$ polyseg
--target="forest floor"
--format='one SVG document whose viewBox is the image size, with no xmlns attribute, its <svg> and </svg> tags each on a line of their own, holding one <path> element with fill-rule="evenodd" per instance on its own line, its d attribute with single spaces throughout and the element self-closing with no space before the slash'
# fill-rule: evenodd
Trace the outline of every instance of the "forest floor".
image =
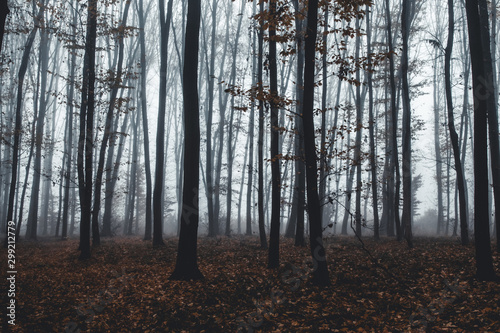
<svg viewBox="0 0 500 333">
<path fill-rule="evenodd" d="M 150 243 L 136 238 L 104 239 L 102 245 L 92 250 L 92 259 L 82 262 L 78 260 L 78 240 L 59 241 L 19 242 L 16 248 L 16 325 L 9 327 L 15 332 L 143 332 L 424 332 L 500 332 L 500 284 L 474 280 L 475 266 L 473 246 L 462 247 L 456 239 L 432 238 L 417 238 L 413 249 L 408 249 L 406 244 L 389 238 L 377 243 L 370 239 L 363 239 L 365 247 L 353 237 L 334 237 L 325 241 L 332 285 L 323 289 L 309 284 L 310 253 L 308 248 L 293 247 L 293 241 L 283 239 L 280 247 L 282 267 L 275 270 L 267 269 L 267 250 L 261 250 L 256 237 L 200 238 L 198 248 L 199 266 L 204 276 L 204 280 L 185 282 L 168 280 L 176 260 L 177 238 L 167 239 L 165 248 L 154 249 Z M 2 250 L 0 258 L 2 272 L 6 272 L 6 251 Z M 495 269 L 500 275 L 500 256 L 494 252 Z M 1 292 L 6 297 L 4 277 Z M 0 321 L 3 325 L 7 317 L 3 313 Z"/>
</svg>

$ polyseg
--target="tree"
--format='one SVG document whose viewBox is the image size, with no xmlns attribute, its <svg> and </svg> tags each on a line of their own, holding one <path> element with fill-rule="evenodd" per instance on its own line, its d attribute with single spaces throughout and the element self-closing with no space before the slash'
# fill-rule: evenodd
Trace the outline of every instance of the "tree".
<svg viewBox="0 0 500 333">
<path fill-rule="evenodd" d="M 498 217 L 500 213 L 500 142 L 498 124 L 497 95 L 494 82 L 495 70 L 493 67 L 493 62 L 495 50 L 490 51 L 490 43 L 491 39 L 489 30 L 488 7 L 486 0 L 479 0 L 480 26 L 483 49 L 483 63 L 485 74 L 482 82 L 486 87 L 486 95 L 484 96 L 487 100 L 487 111 L 490 154 L 490 165 L 491 169 L 494 195 L 495 219 L 497 243 L 497 250 L 500 250 L 500 220 Z M 496 34 L 495 30 L 492 34 Z"/>
<path fill-rule="evenodd" d="M 403 201 L 402 224 L 404 227 L 404 236 L 407 241 L 409 248 L 413 247 L 411 226 L 412 216 L 412 192 L 411 147 L 411 112 L 410 95 L 408 79 L 408 47 L 410 23 L 410 0 L 403 0 L 402 19 L 402 28 L 403 50 L 401 65 L 403 97 L 403 145 L 402 149 L 403 191 Z"/>
<path fill-rule="evenodd" d="M 89 0 L 87 8 L 87 28 L 84 59 L 82 90 L 81 96 L 82 100 L 80 108 L 80 130 L 78 144 L 78 155 L 77 159 L 78 171 L 78 185 L 81 209 L 80 232 L 80 260 L 89 259 L 91 255 L 90 240 L 91 211 L 92 207 L 93 161 L 94 120 L 95 100 L 95 92 L 94 90 L 96 77 L 95 66 L 96 41 L 97 29 L 97 0 Z"/>
<path fill-rule="evenodd" d="M 306 167 L 307 189 L 307 199 L 309 219 L 310 241 L 310 247 L 314 268 L 312 279 L 313 284 L 318 285 L 329 285 L 330 283 L 325 251 L 322 238 L 322 220 L 318 190 L 317 159 L 316 152 L 314 122 L 313 116 L 314 112 L 314 86 L 315 52 L 316 49 L 318 0 L 310 0 L 308 5 L 307 24 L 307 31 L 305 41 L 304 93 L 303 117 L 304 131 L 304 144 Z"/>
<path fill-rule="evenodd" d="M 482 82 L 485 76 L 483 48 L 481 36 L 479 11 L 478 6 L 478 0 L 466 0 L 466 9 L 472 69 L 474 108 L 474 175 L 475 181 L 474 204 L 474 215 L 476 262 L 476 279 L 483 281 L 491 281 L 498 280 L 493 267 L 490 238 L 488 206 L 488 170 L 487 141 L 487 113 L 488 107 L 486 98 L 484 98 L 488 92 Z"/>
<path fill-rule="evenodd" d="M 101 193 L 102 181 L 104 170 L 104 166 L 107 146 L 111 135 L 115 104 L 117 97 L 119 88 L 122 86 L 123 80 L 122 74 L 123 76 L 124 47 L 124 43 L 126 24 L 131 1 L 127 1 L 125 5 L 121 22 L 118 29 L 118 42 L 119 46 L 118 57 L 118 61 L 116 65 L 116 71 L 114 79 L 112 83 L 109 104 L 107 112 L 103 136 L 101 143 L 97 168 L 96 173 L 94 199 L 94 203 L 92 213 L 92 227 L 93 245 L 100 245 L 99 224 L 99 214 L 101 203 Z"/>
<path fill-rule="evenodd" d="M 169 280 L 193 280 L 204 278 L 197 265 L 197 237 L 199 214 L 199 208 L 198 204 L 199 194 L 198 190 L 199 182 L 200 136 L 198 89 L 198 67 L 199 35 L 201 4 L 201 0 L 188 0 L 188 8 L 186 29 L 183 74 L 184 122 L 184 175 L 182 199 L 181 224 L 176 266 Z"/>
<path fill-rule="evenodd" d="M 145 226 L 145 231 L 144 240 L 150 240 L 152 231 L 152 187 L 150 158 L 149 145 L 149 130 L 147 114 L 147 102 L 146 85 L 147 67 L 146 54 L 145 31 L 145 21 L 143 0 L 139 0 L 138 10 L 138 14 L 140 29 L 139 33 L 140 41 L 140 53 L 141 71 L 140 86 L 142 119 L 144 136 L 144 151 L 146 179 L 146 201 L 145 205 L 146 209 Z"/>
<path fill-rule="evenodd" d="M 259 23 L 258 44 L 258 66 L 257 91 L 259 103 L 258 105 L 259 115 L 258 152 L 258 219 L 260 243 L 262 249 L 267 249 L 268 247 L 264 224 L 264 157 L 263 153 L 264 135 L 264 122 L 263 79 L 263 51 L 264 23 L 261 19 Z M 259 11 L 262 15 L 264 11 L 264 1 L 259 1 Z"/>
<path fill-rule="evenodd" d="M 1 1 L 0 2 L 0 53 L 2 49 L 2 47 L 4 34 L 6 17 L 7 17 L 10 12 L 9 8 L 8 7 L 8 2 L 7 0 L 3 0 Z"/>
<path fill-rule="evenodd" d="M 166 19 L 165 17 L 164 0 L 159 0 L 160 14 L 161 39 L 160 46 L 160 76 L 159 105 L 157 129 L 156 148 L 156 162 L 155 179 L 153 195 L 153 246 L 164 246 L 162 237 L 163 217 L 163 201 L 162 196 L 164 184 L 163 185 L 164 169 L 165 149 L 164 145 L 165 129 L 166 96 L 167 80 L 168 48 L 169 33 L 172 14 L 172 0 L 168 0 Z"/>
<path fill-rule="evenodd" d="M 280 225 L 281 195 L 280 188 L 281 184 L 279 146 L 278 100 L 277 79 L 276 50 L 276 29 L 277 25 L 276 4 L 276 0 L 270 0 L 269 9 L 270 20 L 269 25 L 269 55 L 268 59 L 269 63 L 270 79 L 270 95 L 271 117 L 271 162 L 272 184 L 271 223 L 269 249 L 268 268 L 276 268 L 279 264 L 279 241 Z"/>
<path fill-rule="evenodd" d="M 462 163 L 460 159 L 460 150 L 459 146 L 458 135 L 455 129 L 454 120 L 451 75 L 451 60 L 454 37 L 454 13 L 453 2 L 452 0 L 448 0 L 448 39 L 445 51 L 445 84 L 448 119 L 448 126 L 453 150 L 455 167 L 457 178 L 457 184 L 459 195 L 460 223 L 461 227 L 461 241 L 463 245 L 467 245 L 469 241 L 468 238 L 468 222 L 466 206 L 466 198 Z"/>
<path fill-rule="evenodd" d="M 373 109 L 373 104 L 374 100 L 373 96 L 372 61 L 370 55 L 368 58 L 368 67 L 367 80 L 369 100 L 369 120 L 370 152 L 370 162 L 372 183 L 371 184 L 372 188 L 373 202 L 374 228 L 374 236 L 375 240 L 380 240 L 380 232 L 378 204 L 377 174 L 377 168 L 375 144 L 375 123 Z M 367 41 L 367 51 L 369 55 L 372 53 L 372 48 L 371 44 L 372 32 L 371 34 L 372 26 L 370 25 L 371 19 L 371 14 L 369 4 L 366 7 L 366 19 Z"/>
</svg>

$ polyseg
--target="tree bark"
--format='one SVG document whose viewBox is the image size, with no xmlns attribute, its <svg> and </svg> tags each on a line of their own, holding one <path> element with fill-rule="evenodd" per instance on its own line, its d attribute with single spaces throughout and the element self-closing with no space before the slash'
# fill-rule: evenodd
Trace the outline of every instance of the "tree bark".
<svg viewBox="0 0 500 333">
<path fill-rule="evenodd" d="M 412 183 L 412 177 L 411 130 L 411 110 L 410 95 L 408 79 L 408 67 L 409 60 L 408 51 L 408 47 L 410 28 L 411 23 L 410 18 L 410 0 L 403 0 L 402 19 L 402 29 L 403 51 L 401 65 L 403 97 L 403 137 L 402 156 L 403 184 L 403 202 L 402 223 L 404 226 L 404 236 L 410 249 L 413 247 L 412 232 L 412 204 L 413 200 Z"/>
<path fill-rule="evenodd" d="M 374 230 L 374 237 L 377 242 L 380 238 L 380 228 L 378 204 L 377 172 L 377 159 L 375 145 L 375 122 L 373 110 L 374 102 L 373 92 L 372 67 L 371 55 L 372 51 L 371 42 L 372 33 L 370 5 L 366 5 L 366 20 L 367 42 L 368 64 L 367 80 L 369 100 L 369 121 L 370 151 L 371 183 L 373 200 Z"/>
<path fill-rule="evenodd" d="M 476 279 L 483 281 L 491 281 L 498 280 L 494 270 L 491 250 L 488 207 L 488 181 L 487 130 L 487 118 L 488 106 L 486 97 L 488 93 L 487 89 L 482 82 L 485 76 L 483 49 L 480 26 L 480 20 L 478 4 L 478 0 L 466 0 L 466 10 L 468 27 L 472 69 L 474 106 L 474 174 L 475 182 L 474 205 L 474 212 L 476 272 Z"/>
<path fill-rule="evenodd" d="M 309 221 L 310 244 L 311 254 L 314 266 L 312 274 L 312 283 L 315 285 L 325 286 L 330 284 L 329 275 L 326 259 L 326 255 L 322 239 L 322 219 L 318 192 L 317 165 L 314 124 L 314 81 L 315 57 L 317 30 L 317 22 L 318 0 L 310 0 L 308 4 L 307 25 L 307 32 L 305 40 L 305 57 L 304 80 L 304 103 L 303 110 L 304 132 L 304 143 L 306 163 L 307 183 L 307 194 Z"/>
<path fill-rule="evenodd" d="M 197 265 L 197 236 L 199 217 L 199 190 L 200 132 L 198 90 L 198 61 L 201 0 L 188 0 L 188 8 L 185 41 L 183 76 L 184 120 L 184 176 L 182 200 L 181 225 L 176 266 L 169 280 L 194 280 L 204 278 Z"/>
<path fill-rule="evenodd" d="M 80 260 L 89 259 L 91 255 L 90 242 L 90 233 L 92 202 L 93 153 L 95 96 L 94 89 L 96 76 L 95 69 L 96 38 L 97 32 L 97 0 L 89 0 L 87 11 L 87 31 L 85 47 L 82 90 L 82 99 L 80 111 L 80 131 L 78 145 L 78 156 L 77 160 L 78 178 L 78 183 L 81 209 L 80 232 Z"/>
<path fill-rule="evenodd" d="M 454 161 L 457 179 L 457 185 L 459 197 L 459 203 L 461 234 L 461 239 L 462 245 L 468 245 L 468 221 L 466 207 L 466 201 L 464 179 L 462 164 L 460 157 L 460 151 L 458 137 L 455 127 L 453 109 L 453 102 L 451 80 L 451 59 L 453 47 L 454 35 L 454 15 L 453 0 L 448 0 L 448 38 L 447 45 L 445 49 L 445 85 L 447 106 L 448 118 L 448 125 L 454 157 Z"/>
<path fill-rule="evenodd" d="M 259 122 L 258 145 L 258 196 L 257 200 L 258 204 L 258 219 L 260 243 L 262 249 L 269 249 L 265 232 L 264 219 L 264 157 L 263 153 L 264 139 L 264 122 L 263 79 L 263 41 L 264 29 L 263 24 L 265 23 L 261 21 L 259 24 L 258 43 L 258 79 L 257 77 L 258 85 L 258 96 Z M 264 13 L 264 1 L 259 1 L 259 9 L 260 13 Z"/>
<path fill-rule="evenodd" d="M 145 222 L 145 231 L 144 240 L 151 240 L 152 236 L 152 189 L 151 168 L 149 144 L 149 129 L 147 113 L 147 97 L 146 90 L 147 68 L 146 52 L 145 33 L 145 25 L 143 0 L 139 0 L 138 10 L 139 24 L 140 28 L 139 32 L 141 72 L 140 84 L 141 104 L 142 119 L 144 138 L 144 149 L 146 185 L 146 198 L 145 207 L 146 211 Z"/>
<path fill-rule="evenodd" d="M 165 138 L 165 123 L 166 101 L 167 75 L 168 53 L 168 45 L 170 25 L 172 14 L 172 5 L 173 1 L 169 0 L 167 6 L 167 15 L 165 19 L 165 9 L 164 0 L 159 0 L 161 35 L 161 45 L 160 49 L 161 53 L 160 68 L 160 80 L 159 101 L 158 122 L 157 127 L 156 150 L 156 160 L 155 181 L 153 193 L 153 247 L 164 246 L 162 234 L 163 220 L 163 199 L 162 201 L 165 152 L 164 142 Z"/>
<path fill-rule="evenodd" d="M 279 243 L 280 225 L 281 195 L 280 188 L 281 182 L 280 165 L 281 163 L 279 147 L 279 125 L 278 121 L 279 113 L 277 82 L 277 68 L 276 59 L 277 55 L 276 48 L 276 28 L 278 19 L 276 13 L 276 0 L 270 0 L 269 8 L 270 12 L 271 22 L 269 22 L 269 57 L 270 83 L 271 129 L 271 152 L 272 195 L 270 240 L 268 264 L 268 268 L 275 268 L 279 266 Z"/>
</svg>

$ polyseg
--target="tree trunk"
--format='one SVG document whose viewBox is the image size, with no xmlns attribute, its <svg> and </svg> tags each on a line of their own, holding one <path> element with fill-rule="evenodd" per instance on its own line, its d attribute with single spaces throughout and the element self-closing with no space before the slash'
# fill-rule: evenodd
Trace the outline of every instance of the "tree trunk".
<svg viewBox="0 0 500 333">
<path fill-rule="evenodd" d="M 198 204 L 199 196 L 199 170 L 200 148 L 200 134 L 198 88 L 197 84 L 198 76 L 198 61 L 201 0 L 188 0 L 187 24 L 186 28 L 183 75 L 184 119 L 184 178 L 183 185 L 181 225 L 176 266 L 169 280 L 194 280 L 204 278 L 197 265 L 197 236 L 199 217 L 199 208 Z"/>
<path fill-rule="evenodd" d="M 412 219 L 412 193 L 412 172 L 411 167 L 412 163 L 411 144 L 411 112 L 410 95 L 408 79 L 408 65 L 409 61 L 408 52 L 408 45 L 411 21 L 410 20 L 410 0 L 403 0 L 402 19 L 402 28 L 403 50 L 401 65 L 402 78 L 403 100 L 403 143 L 402 150 L 403 190 L 403 202 L 402 223 L 404 226 L 404 236 L 408 244 L 409 248 L 413 247 L 411 223 Z"/>
<path fill-rule="evenodd" d="M 30 52 L 41 20 L 42 20 L 45 7 L 41 5 L 38 13 L 34 20 L 34 26 L 28 37 L 25 45 L 18 76 L 17 98 L 15 119 L 14 132 L 14 140 L 12 152 L 12 166 L 10 186 L 8 200 L 7 217 L 7 221 L 12 221 L 14 214 L 14 202 L 16 190 L 19 159 L 19 148 L 22 131 L 22 113 L 23 91 L 24 78 L 27 70 Z M 4 246 L 7 247 L 7 236 L 5 239 Z"/>
<path fill-rule="evenodd" d="M 89 259 L 91 255 L 90 242 L 90 233 L 92 202 L 93 155 L 95 94 L 94 95 L 95 77 L 95 60 L 96 46 L 97 24 L 97 0 L 89 0 L 87 11 L 87 31 L 85 49 L 83 73 L 82 94 L 82 99 L 80 113 L 80 131 L 78 145 L 78 159 L 77 157 L 78 183 L 81 209 L 80 232 L 80 260 Z"/>
<path fill-rule="evenodd" d="M 208 70 L 208 83 L 207 87 L 208 109 L 206 119 L 207 132 L 206 133 L 206 172 L 207 194 L 207 203 L 209 226 L 208 237 L 215 237 L 218 233 L 218 221 L 215 221 L 214 212 L 213 193 L 214 195 L 213 172 L 213 163 L 212 140 L 212 127 L 213 109 L 214 91 L 215 69 L 215 56 L 216 50 L 215 46 L 217 22 L 217 4 L 216 0 L 213 0 L 212 5 L 212 20 L 211 43 L 210 66 Z"/>
<path fill-rule="evenodd" d="M 494 270 L 491 249 L 488 208 L 488 180 L 487 131 L 487 118 L 488 104 L 486 99 L 484 98 L 488 92 L 481 80 L 485 77 L 483 48 L 481 35 L 479 10 L 477 0 L 466 0 L 466 8 L 472 68 L 474 105 L 474 175 L 475 181 L 474 206 L 474 215 L 476 262 L 476 279 L 483 281 L 489 281 L 498 280 Z"/>
<path fill-rule="evenodd" d="M 163 218 L 163 199 L 162 201 L 165 152 L 164 148 L 165 132 L 166 93 L 167 85 L 168 44 L 170 25 L 172 14 L 172 5 L 173 1 L 169 0 L 167 6 L 167 15 L 165 20 L 165 9 L 164 0 L 159 0 L 160 14 L 161 38 L 161 43 L 160 78 L 159 104 L 156 145 L 156 160 L 155 181 L 153 195 L 153 247 L 164 246 L 162 234 Z"/>
<path fill-rule="evenodd" d="M 281 183 L 280 166 L 281 160 L 279 154 L 279 125 L 278 121 L 279 113 L 277 82 L 277 68 L 276 59 L 277 55 L 276 48 L 276 28 L 278 19 L 276 13 L 276 0 L 270 0 L 269 8 L 270 12 L 269 33 L 269 59 L 270 80 L 271 132 L 271 163 L 272 185 L 272 200 L 271 215 L 270 244 L 269 249 L 268 268 L 277 268 L 279 265 L 279 245 L 280 223 L 281 199 L 280 187 Z"/>
<path fill-rule="evenodd" d="M 264 112 L 263 89 L 263 41 L 264 29 L 263 24 L 265 23 L 261 21 L 259 24 L 258 45 L 258 80 L 259 120 L 258 149 L 258 200 L 258 219 L 260 243 L 262 249 L 267 249 L 268 245 L 265 232 L 264 219 L 264 157 L 263 153 L 264 137 Z M 260 13 L 264 13 L 264 3 L 262 0 L 259 4 Z"/>
<path fill-rule="evenodd" d="M 395 76 L 394 53 L 392 30 L 390 3 L 389 0 L 385 0 L 386 9 L 387 35 L 389 58 L 389 75 L 391 99 L 390 100 L 390 121 L 391 135 L 390 154 L 391 154 L 389 167 L 390 177 L 387 185 L 388 189 L 387 189 L 394 204 L 391 210 L 391 214 L 388 214 L 388 225 L 394 225 L 396 222 L 396 233 L 398 240 L 401 240 L 401 233 L 399 221 L 399 189 L 400 185 L 399 166 L 398 155 L 397 132 L 397 118 L 398 111 L 396 105 L 396 89 Z M 396 189 L 394 191 L 394 172 L 396 173 L 395 186 Z M 392 205 L 390 201 L 388 205 Z M 391 230 L 389 226 L 387 230 Z"/>
<path fill-rule="evenodd" d="M 369 125 L 370 147 L 371 184 L 373 197 L 374 233 L 374 237 L 377 242 L 380 238 L 380 227 L 378 207 L 377 171 L 377 159 L 375 147 L 375 133 L 374 129 L 375 125 L 375 121 L 373 112 L 374 100 L 373 96 L 372 65 L 371 58 L 369 55 L 368 59 L 368 66 L 367 79 L 369 99 Z M 367 53 L 370 55 L 372 53 L 371 40 L 372 33 L 370 5 L 366 5 L 366 20 L 367 42 Z"/>
<path fill-rule="evenodd" d="M 303 110 L 304 132 L 304 143 L 306 163 L 307 183 L 307 194 L 309 221 L 310 239 L 310 246 L 313 263 L 315 268 L 312 273 L 312 282 L 316 285 L 325 286 L 330 284 L 329 275 L 326 259 L 326 255 L 322 239 L 322 219 L 318 194 L 317 169 L 317 164 L 314 123 L 314 82 L 315 60 L 316 41 L 317 31 L 317 22 L 318 0 L 310 0 L 308 4 L 307 25 L 307 32 L 305 40 L 305 59 L 304 82 L 304 103 Z"/>
<path fill-rule="evenodd" d="M 152 236 L 152 191 L 151 168 L 149 145 L 149 128 L 147 114 L 147 96 L 146 91 L 147 69 L 146 53 L 144 8 L 143 0 L 139 0 L 138 9 L 138 14 L 140 30 L 139 31 L 141 74 L 140 83 L 141 105 L 142 118 L 144 138 L 144 148 L 146 187 L 146 198 L 145 207 L 146 211 L 145 222 L 145 231 L 144 240 L 151 240 Z"/>
<path fill-rule="evenodd" d="M 460 158 L 460 150 L 459 146 L 458 135 L 455 129 L 453 109 L 453 102 L 451 80 L 451 59 L 453 47 L 454 36 L 454 15 L 453 0 L 448 0 L 448 38 L 447 45 L 445 49 L 445 85 L 447 106 L 448 118 L 448 125 L 454 157 L 454 161 L 457 178 L 457 185 L 459 197 L 459 202 L 461 234 L 461 239 L 462 245 L 468 245 L 468 221 L 466 207 L 466 202 L 464 180 L 462 165 Z"/>
<path fill-rule="evenodd" d="M 488 5 L 486 0 L 479 0 L 480 27 L 483 49 L 483 62 L 484 70 L 486 75 L 481 83 L 486 86 L 487 91 L 485 96 L 487 99 L 487 108 L 490 155 L 491 160 L 490 165 L 492 173 L 492 179 L 494 195 L 495 219 L 494 221 L 497 227 L 500 222 L 498 217 L 500 214 L 500 144 L 498 124 L 497 96 L 494 78 L 496 68 L 493 68 L 493 54 L 496 50 L 490 50 L 490 32 L 488 14 Z M 497 250 L 500 250 L 500 232 L 498 227 L 496 231 L 497 245 Z"/>
</svg>

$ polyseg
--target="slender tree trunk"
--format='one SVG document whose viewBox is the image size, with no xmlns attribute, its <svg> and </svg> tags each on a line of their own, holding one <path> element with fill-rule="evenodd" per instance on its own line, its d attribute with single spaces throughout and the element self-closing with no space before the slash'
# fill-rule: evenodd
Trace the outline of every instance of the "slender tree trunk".
<svg viewBox="0 0 500 333">
<path fill-rule="evenodd" d="M 6 18 L 10 11 L 8 7 L 8 2 L 7 0 L 3 0 L 1 1 L 0 2 L 0 53 L 2 49 L 2 47 L 4 34 Z"/>
<path fill-rule="evenodd" d="M 20 142 L 22 131 L 22 114 L 23 90 L 24 80 L 28 65 L 29 57 L 34 40 L 45 10 L 45 6 L 41 5 L 38 13 L 34 20 L 34 26 L 27 39 L 25 45 L 18 76 L 17 97 L 14 131 L 14 140 L 12 152 L 12 165 L 11 178 L 8 198 L 7 221 L 13 221 L 14 211 L 14 201 L 16 192 L 19 158 Z M 7 247 L 7 236 L 5 239 L 4 246 Z"/>
<path fill-rule="evenodd" d="M 90 242 L 90 233 L 92 202 L 93 154 L 95 94 L 94 95 L 95 77 L 95 60 L 96 46 L 97 24 L 97 0 L 89 0 L 87 11 L 87 31 L 85 49 L 83 73 L 82 94 L 82 99 L 80 111 L 80 131 L 78 145 L 78 159 L 77 157 L 78 183 L 81 209 L 80 232 L 80 260 L 89 259 L 91 255 Z"/>
<path fill-rule="evenodd" d="M 411 112 L 410 95 L 408 79 L 408 65 L 409 61 L 408 50 L 409 35 L 411 22 L 410 21 L 410 0 L 403 0 L 402 19 L 402 29 L 403 49 L 401 69 L 402 75 L 403 103 L 403 145 L 402 149 L 403 189 L 403 202 L 402 223 L 404 226 L 404 236 L 410 248 L 414 247 L 413 246 L 411 223 L 412 219 L 412 174 L 411 167 L 412 163 L 411 144 Z"/>
<path fill-rule="evenodd" d="M 155 181 L 153 195 L 153 247 L 164 246 L 162 233 L 163 219 L 163 202 L 162 198 L 163 188 L 164 166 L 165 154 L 164 146 L 165 134 L 166 93 L 167 85 L 168 44 L 170 25 L 172 14 L 172 0 L 168 0 L 166 19 L 165 16 L 165 7 L 164 0 L 159 0 L 161 35 L 161 43 L 160 78 L 159 104 L 156 145 L 156 162 Z"/>
<path fill-rule="evenodd" d="M 455 129 L 453 109 L 453 102 L 451 80 L 451 59 L 453 47 L 454 36 L 454 15 L 453 0 L 448 0 L 448 38 L 447 45 L 445 49 L 445 83 L 448 118 L 448 125 L 454 157 L 454 161 L 457 178 L 457 185 L 459 197 L 460 222 L 461 228 L 461 241 L 463 245 L 468 245 L 468 221 L 466 209 L 466 203 L 463 172 L 459 146 L 458 135 Z"/>
<path fill-rule="evenodd" d="M 259 103 L 258 107 L 259 111 L 259 123 L 258 146 L 258 178 L 258 215 L 259 233 L 261 248 L 266 250 L 268 247 L 267 239 L 265 234 L 264 200 L 264 157 L 263 153 L 264 139 L 264 122 L 263 79 L 263 39 L 264 31 L 263 22 L 259 22 L 258 47 L 258 79 L 257 77 L 258 85 L 258 97 Z M 259 4 L 260 13 L 264 13 L 264 3 L 262 0 Z"/>
<path fill-rule="evenodd" d="M 248 152 L 249 156 L 248 171 L 248 178 L 246 204 L 246 235 L 252 235 L 252 190 L 253 186 L 254 162 L 254 144 L 255 114 L 254 116 L 255 109 L 255 105 L 252 101 L 249 118 L 249 126 L 248 132 L 249 140 L 249 148 Z M 256 57 L 252 56 L 252 87 L 256 87 Z M 252 53 L 254 56 L 256 42 L 256 34 L 255 30 L 252 30 Z M 254 1 L 253 7 L 253 11 L 252 15 L 255 16 L 256 12 L 256 4 Z"/>
<path fill-rule="evenodd" d="M 206 133 L 206 171 L 207 193 L 207 204 L 209 223 L 208 237 L 215 237 L 218 233 L 218 221 L 215 221 L 214 214 L 214 209 L 213 196 L 214 192 L 213 175 L 213 163 L 212 140 L 212 127 L 213 109 L 214 91 L 215 69 L 215 56 L 216 50 L 215 46 L 217 22 L 217 1 L 213 0 L 212 5 L 212 20 L 211 43 L 210 66 L 208 70 L 208 83 L 207 87 L 208 109 L 206 119 L 207 132 Z"/>
<path fill-rule="evenodd" d="M 363 124 L 362 126 L 363 118 L 363 104 L 361 93 L 361 85 L 360 70 L 357 70 L 355 75 L 357 83 L 355 88 L 356 94 L 355 98 L 356 102 L 356 125 L 355 129 L 356 133 L 355 141 L 354 158 L 353 162 L 356 170 L 356 182 L 355 213 L 355 228 L 356 234 L 360 237 L 362 232 L 361 225 L 361 192 L 362 188 L 361 173 L 361 166 L 362 162 L 361 153 L 361 144 Z M 355 62 L 359 61 L 360 46 L 361 40 L 359 34 L 356 36 L 355 55 Z M 360 19 L 358 15 L 356 19 L 356 30 L 360 30 Z"/>
<path fill-rule="evenodd" d="M 369 125 L 370 147 L 371 184 L 373 197 L 374 232 L 374 237 L 377 242 L 380 238 L 380 227 L 378 205 L 377 173 L 377 159 L 375 147 L 375 121 L 373 112 L 374 102 L 373 94 L 372 67 L 371 57 L 369 55 L 368 60 L 368 66 L 367 79 L 369 99 Z M 367 42 L 367 53 L 372 54 L 371 39 L 372 36 L 371 29 L 372 31 L 370 6 L 366 5 L 366 20 Z"/>
<path fill-rule="evenodd" d="M 309 221 L 310 239 L 310 246 L 313 263 L 315 268 L 312 273 L 312 282 L 316 285 L 325 286 L 330 284 L 329 275 L 326 259 L 326 255 L 322 239 L 322 219 L 320 207 L 320 202 L 318 194 L 317 169 L 317 162 L 313 113 L 314 105 L 314 79 L 316 40 L 317 32 L 317 22 L 318 0 L 310 0 L 308 4 L 307 27 L 307 32 L 305 40 L 305 59 L 304 82 L 304 105 L 303 110 L 304 132 L 304 142 L 306 162 L 307 184 L 307 194 Z"/>
<path fill-rule="evenodd" d="M 494 195 L 495 221 L 497 228 L 500 222 L 498 217 L 500 214 L 500 144 L 498 124 L 497 95 L 494 81 L 496 68 L 494 68 L 493 55 L 496 51 L 495 49 L 491 50 L 490 45 L 491 41 L 488 15 L 488 5 L 486 0 L 479 0 L 480 26 L 483 49 L 483 62 L 485 74 L 482 84 L 486 86 L 487 91 L 485 97 L 487 101 L 488 130 L 489 136 L 490 158 L 491 156 L 490 165 L 491 169 Z M 497 250 L 500 250 L 500 232 L 498 227 L 496 231 L 497 245 Z"/>
<path fill-rule="evenodd" d="M 279 125 L 278 121 L 279 113 L 277 82 L 277 76 L 276 28 L 278 19 L 276 13 L 276 0 L 270 0 L 270 15 L 271 19 L 269 29 L 269 58 L 270 80 L 270 85 L 271 125 L 271 162 L 272 184 L 272 196 L 271 219 L 270 240 L 268 264 L 268 268 L 277 268 L 279 265 L 279 245 L 280 223 L 281 201 L 281 189 L 280 191 L 281 179 L 280 168 L 281 160 L 279 156 L 280 152 L 279 147 Z"/>
<path fill-rule="evenodd" d="M 92 214 L 92 229 L 93 245 L 96 246 L 100 245 L 99 220 L 99 215 L 101 204 L 101 195 L 102 181 L 104 170 L 104 166 L 106 154 L 106 150 L 112 130 L 114 110 L 115 103 L 119 89 L 123 82 L 122 73 L 124 54 L 124 34 L 127 21 L 129 7 L 131 2 L 126 2 L 124 8 L 122 20 L 119 27 L 118 42 L 119 47 L 118 56 L 118 61 L 114 75 L 116 75 L 111 90 L 110 100 L 105 123 L 104 131 L 99 154 L 98 167 L 97 165 L 94 196 L 94 202 Z"/>
<path fill-rule="evenodd" d="M 144 7 L 143 0 L 139 0 L 138 9 L 138 14 L 140 30 L 139 29 L 140 45 L 140 50 L 141 74 L 140 83 L 141 105 L 142 119 L 144 138 L 144 148 L 146 187 L 146 198 L 145 207 L 146 211 L 145 222 L 145 231 L 144 240 L 151 240 L 152 236 L 152 190 L 151 167 L 149 145 L 149 127 L 147 115 L 147 96 L 146 91 L 147 69 L 145 33 L 145 28 Z"/>
<path fill-rule="evenodd" d="M 35 138 L 35 148 L 34 169 L 32 185 L 32 191 L 28 219 L 28 227 L 26 233 L 26 238 L 29 239 L 36 240 L 37 238 L 38 221 L 40 216 L 38 214 L 39 208 L 40 186 L 42 171 L 41 161 L 42 159 L 42 148 L 44 137 L 44 127 L 47 104 L 47 81 L 48 63 L 49 41 L 48 35 L 44 28 L 40 28 L 40 50 L 39 55 L 41 80 L 39 106 L 38 115 L 36 121 Z"/>
<path fill-rule="evenodd" d="M 486 147 L 488 143 L 487 138 L 487 119 L 488 103 L 485 97 L 488 93 L 487 89 L 481 81 L 485 76 L 483 48 L 481 35 L 479 9 L 477 0 L 466 0 L 466 8 L 472 69 L 474 100 L 474 174 L 475 182 L 474 205 L 474 215 L 476 262 L 476 279 L 483 281 L 499 280 L 494 271 L 491 249 L 488 208 L 488 159 Z"/>
<path fill-rule="evenodd" d="M 184 114 L 184 178 L 183 185 L 181 226 L 177 258 L 175 269 L 169 280 L 194 280 L 204 278 L 197 265 L 197 237 L 199 214 L 199 208 L 198 203 L 200 145 L 200 134 L 198 88 L 197 84 L 198 78 L 198 63 L 201 0 L 188 0 L 188 7 L 184 57 L 183 80 Z"/>
<path fill-rule="evenodd" d="M 396 222 L 396 234 L 399 240 L 401 240 L 401 233 L 399 221 L 399 189 L 400 185 L 399 166 L 398 155 L 397 132 L 397 118 L 398 111 L 396 105 L 396 89 L 395 76 L 394 53 L 391 16 L 390 4 L 389 0 L 385 0 L 386 7 L 387 35 L 389 58 L 389 78 L 391 98 L 390 101 L 390 124 L 392 139 L 391 137 L 390 153 L 391 155 L 389 168 L 390 178 L 387 186 L 394 204 L 388 217 L 388 225 L 394 225 Z M 395 186 L 396 190 L 394 192 L 394 171 L 396 174 Z"/>
<path fill-rule="evenodd" d="M 74 89 L 76 81 L 75 79 L 76 59 L 76 52 L 70 52 L 69 70 L 70 82 L 67 87 L 67 106 L 68 117 L 67 120 L 67 129 L 68 133 L 65 152 L 66 156 L 65 179 L 65 184 L 63 204 L 62 223 L 62 239 L 65 240 L 68 235 L 68 225 L 69 203 L 71 182 L 73 159 L 73 129 L 74 97 Z M 73 19 L 73 24 L 72 29 L 73 33 L 76 33 L 77 16 L 75 10 L 72 11 Z"/>
</svg>

